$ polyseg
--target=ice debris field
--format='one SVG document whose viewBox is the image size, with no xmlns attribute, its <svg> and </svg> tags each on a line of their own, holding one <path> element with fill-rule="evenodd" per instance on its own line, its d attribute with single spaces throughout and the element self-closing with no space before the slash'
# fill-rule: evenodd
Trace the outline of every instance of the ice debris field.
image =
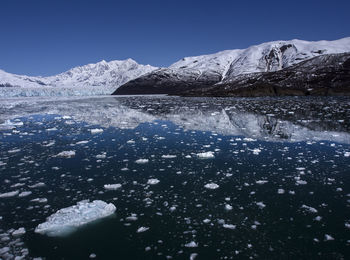
<svg viewBox="0 0 350 260">
<path fill-rule="evenodd" d="M 206 99 L 166 97 L 102 97 L 55 100 L 45 99 L 20 99 L 0 103 L 0 258 L 5 259 L 116 259 L 207 259 L 304 258 L 345 259 L 349 256 L 350 238 L 350 100 L 341 98 L 289 99 Z"/>
</svg>

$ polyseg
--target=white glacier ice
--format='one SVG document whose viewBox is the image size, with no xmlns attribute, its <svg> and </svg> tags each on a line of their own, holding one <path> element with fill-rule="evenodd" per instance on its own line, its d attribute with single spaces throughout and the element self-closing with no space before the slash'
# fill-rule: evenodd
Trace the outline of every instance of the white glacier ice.
<svg viewBox="0 0 350 260">
<path fill-rule="evenodd" d="M 79 202 L 75 205 L 58 210 L 57 212 L 48 217 L 44 223 L 38 225 L 35 230 L 36 233 L 44 234 L 50 236 L 62 236 L 67 235 L 75 231 L 79 227 L 88 223 L 111 215 L 115 212 L 116 208 L 112 203 L 107 203 L 103 201 L 99 200 L 95 200 L 91 202 L 85 200 Z"/>
</svg>

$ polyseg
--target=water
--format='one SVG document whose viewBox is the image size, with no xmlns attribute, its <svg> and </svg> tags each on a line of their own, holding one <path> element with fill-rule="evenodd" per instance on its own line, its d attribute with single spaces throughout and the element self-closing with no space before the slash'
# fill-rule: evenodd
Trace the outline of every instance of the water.
<svg viewBox="0 0 350 260">
<path fill-rule="evenodd" d="M 23 255 L 27 258 L 38 257 L 49 259 L 87 259 L 96 255 L 96 259 L 261 259 L 347 259 L 350 254 L 350 98 L 273 98 L 239 99 L 187 98 L 154 96 L 150 97 L 114 97 L 47 99 L 25 99 L 0 100 L 0 171 L 1 193 L 18 191 L 17 195 L 0 199 L 0 251 L 6 247 L 2 254 L 3 258 Z M 117 207 L 116 213 L 112 216 L 80 228 L 77 232 L 65 237 L 49 237 L 34 233 L 35 227 L 56 211 L 86 199 L 93 200 L 97 199 L 112 203 Z M 23 226 L 27 230 L 23 236 L 13 237 L 10 232 Z M 76 151 L 73 158 L 62 158 L 55 156 L 63 151 Z M 122 187 L 114 191 L 106 191 L 103 185 L 119 183 Z M 215 158 L 200 158 L 199 153 L 210 152 Z M 218 184 L 218 189 L 207 189 L 206 184 Z M 148 184 L 149 179 L 158 179 L 159 183 L 152 185 Z M 150 228 L 140 234 L 136 231 L 141 227 Z M 148 163 L 137 164 L 138 159 L 148 159 Z M 91 129 L 103 129 L 103 132 L 92 134 Z M 22 198 L 18 193 L 31 191 Z"/>
</svg>

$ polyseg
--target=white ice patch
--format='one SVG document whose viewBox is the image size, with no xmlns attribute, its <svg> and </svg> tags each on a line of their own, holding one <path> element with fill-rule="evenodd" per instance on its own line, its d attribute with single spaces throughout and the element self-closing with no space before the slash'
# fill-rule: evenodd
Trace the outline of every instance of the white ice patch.
<svg viewBox="0 0 350 260">
<path fill-rule="evenodd" d="M 255 182 L 257 183 L 256 184 L 262 185 L 268 183 L 268 181 L 266 180 L 259 180 Z"/>
<path fill-rule="evenodd" d="M 162 158 L 165 159 L 172 159 L 178 157 L 175 155 L 162 155 Z"/>
<path fill-rule="evenodd" d="M 149 160 L 147 159 L 139 159 L 135 161 L 135 163 L 140 164 L 145 164 L 149 162 Z"/>
<path fill-rule="evenodd" d="M 105 184 L 104 187 L 106 190 L 116 190 L 122 187 L 122 185 L 120 184 Z"/>
<path fill-rule="evenodd" d="M 65 208 L 59 210 L 47 218 L 46 222 L 38 225 L 35 230 L 36 233 L 44 234 L 50 236 L 62 236 L 67 235 L 75 231 L 79 227 L 88 223 L 111 215 L 115 212 L 116 208 L 112 203 L 107 204 L 105 201 L 97 200 L 90 202 L 88 200 L 84 200 L 79 202 L 75 205 Z"/>
<path fill-rule="evenodd" d="M 137 229 L 137 233 L 141 233 L 146 231 L 150 229 L 149 227 L 142 227 L 144 226 L 141 227 Z"/>
<path fill-rule="evenodd" d="M 103 131 L 103 129 L 97 128 L 95 129 L 90 129 L 91 134 L 96 134 L 104 132 Z"/>
<path fill-rule="evenodd" d="M 306 205 L 304 203 L 301 207 L 301 208 L 310 213 L 317 213 L 318 212 L 317 209 L 314 208 Z"/>
<path fill-rule="evenodd" d="M 262 202 L 257 202 L 256 205 L 261 209 L 265 208 L 267 206 Z"/>
<path fill-rule="evenodd" d="M 192 248 L 198 247 L 198 243 L 194 242 L 196 241 L 192 241 L 190 242 L 186 244 L 185 243 L 185 247 Z"/>
<path fill-rule="evenodd" d="M 236 225 L 228 224 L 224 224 L 223 226 L 224 228 L 233 230 L 236 229 Z"/>
<path fill-rule="evenodd" d="M 152 179 L 148 179 L 147 184 L 152 185 L 158 184 L 160 181 L 158 179 L 154 178 Z"/>
<path fill-rule="evenodd" d="M 14 191 L 3 193 L 0 194 L 0 198 L 5 198 L 17 196 L 19 193 L 19 191 L 17 190 L 15 191 Z"/>
<path fill-rule="evenodd" d="M 209 152 L 197 153 L 197 157 L 201 159 L 208 159 L 216 157 L 214 156 L 214 152 L 210 151 Z"/>
<path fill-rule="evenodd" d="M 205 184 L 204 187 L 208 189 L 215 189 L 219 188 L 219 185 L 215 183 L 207 183 L 209 184 Z"/>
<path fill-rule="evenodd" d="M 75 156 L 75 151 L 69 150 L 71 151 L 63 151 L 57 154 L 56 157 L 67 158 L 71 158 Z"/>
</svg>

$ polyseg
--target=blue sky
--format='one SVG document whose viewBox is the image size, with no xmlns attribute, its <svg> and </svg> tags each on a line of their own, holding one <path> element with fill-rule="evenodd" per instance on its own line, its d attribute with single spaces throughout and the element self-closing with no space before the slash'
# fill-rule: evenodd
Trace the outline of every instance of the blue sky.
<svg viewBox="0 0 350 260">
<path fill-rule="evenodd" d="M 186 0 L 111 1 L 103 0 L 66 1 L 62 0 L 0 0 L 0 69 L 13 73 L 32 75 L 54 75 L 76 66 L 97 62 L 103 59 L 110 60 L 132 58 L 140 63 L 158 66 L 167 66 L 183 57 L 211 53 L 227 49 L 243 48 L 266 41 L 295 39 L 314 40 L 332 40 L 350 36 L 350 0 L 316 1 L 311 0 L 277 1 L 262 1 Z"/>
</svg>

